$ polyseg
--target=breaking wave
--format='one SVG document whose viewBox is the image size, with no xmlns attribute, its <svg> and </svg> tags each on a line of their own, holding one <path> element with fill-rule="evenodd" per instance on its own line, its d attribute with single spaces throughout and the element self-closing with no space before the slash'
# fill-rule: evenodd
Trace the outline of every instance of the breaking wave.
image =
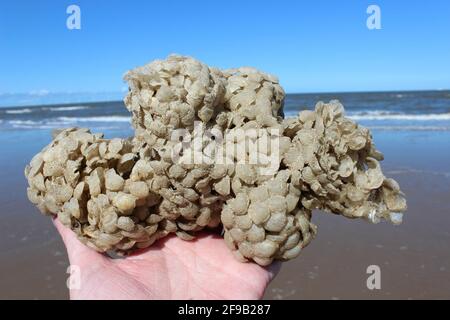
<svg viewBox="0 0 450 320">
<path fill-rule="evenodd" d="M 419 121 L 431 121 L 450 120 L 450 113 L 430 114 L 413 114 L 399 113 L 386 111 L 382 111 L 374 110 L 376 111 L 371 111 L 349 112 L 347 116 L 353 120 L 381 120 L 385 121 L 390 120 L 396 120 Z"/>
<path fill-rule="evenodd" d="M 31 113 L 32 111 L 31 109 L 27 108 L 23 109 L 11 110 L 6 110 L 5 113 L 8 114 L 20 114 Z"/>
<path fill-rule="evenodd" d="M 55 111 L 60 111 L 62 112 L 67 111 L 71 111 L 87 109 L 90 107 L 88 106 L 68 106 L 64 107 L 46 107 L 42 108 L 42 110 Z"/>
</svg>

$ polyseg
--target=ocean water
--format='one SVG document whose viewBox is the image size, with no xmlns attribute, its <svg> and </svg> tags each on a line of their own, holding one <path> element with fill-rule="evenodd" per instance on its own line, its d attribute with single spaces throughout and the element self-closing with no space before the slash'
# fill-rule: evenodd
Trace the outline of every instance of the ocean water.
<svg viewBox="0 0 450 320">
<path fill-rule="evenodd" d="M 394 131 L 392 130 L 411 131 L 450 131 L 450 91 L 443 91 L 424 91 L 390 92 L 350 93 L 308 94 L 295 94 L 287 95 L 285 102 L 285 116 L 295 116 L 299 109 L 312 109 L 317 101 L 322 101 L 326 102 L 335 99 L 339 100 L 344 106 L 346 111 L 346 115 L 356 121 L 360 124 L 373 130 Z"/>
<path fill-rule="evenodd" d="M 362 125 L 376 131 L 450 131 L 450 91 L 411 91 L 407 92 L 386 92 L 352 93 L 288 94 L 285 100 L 285 117 L 295 116 L 300 110 L 313 109 L 317 101 L 323 101 L 327 102 L 334 99 L 341 101 L 345 107 L 347 116 L 353 119 Z M 50 131 L 55 128 L 70 127 L 74 126 L 90 128 L 94 131 L 114 132 L 118 131 L 125 133 L 132 132 L 130 126 L 130 115 L 122 101 L 83 103 L 54 105 L 45 105 L 18 107 L 0 107 L 0 131 L 46 130 Z"/>
</svg>

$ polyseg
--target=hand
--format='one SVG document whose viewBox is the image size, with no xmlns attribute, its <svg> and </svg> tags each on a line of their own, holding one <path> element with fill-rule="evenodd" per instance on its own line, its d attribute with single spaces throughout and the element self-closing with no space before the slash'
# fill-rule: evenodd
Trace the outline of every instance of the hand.
<svg viewBox="0 0 450 320">
<path fill-rule="evenodd" d="M 80 289 L 70 289 L 70 299 L 261 299 L 269 282 L 280 269 L 280 263 L 275 263 L 266 268 L 261 267 L 254 263 L 242 263 L 236 260 L 225 244 L 223 239 L 219 236 L 205 233 L 201 234 L 195 241 L 184 241 L 175 236 L 169 236 L 160 240 L 148 249 L 122 259 L 112 259 L 85 246 L 77 239 L 75 234 L 55 219 L 54 223 L 66 246 L 71 266 L 78 266 L 80 271 Z"/>
</svg>

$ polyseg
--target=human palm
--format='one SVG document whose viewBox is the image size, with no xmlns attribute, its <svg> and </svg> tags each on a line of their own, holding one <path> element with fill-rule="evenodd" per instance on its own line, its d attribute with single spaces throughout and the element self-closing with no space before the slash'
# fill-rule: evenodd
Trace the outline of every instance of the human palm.
<svg viewBox="0 0 450 320">
<path fill-rule="evenodd" d="M 67 249 L 70 265 L 79 267 L 80 286 L 70 290 L 70 298 L 75 299 L 258 299 L 262 297 L 267 286 L 280 267 L 278 262 L 266 268 L 253 263 L 242 263 L 236 260 L 226 246 L 223 239 L 216 235 L 203 233 L 195 241 L 185 241 L 171 235 L 159 241 L 150 248 L 123 259 L 113 259 L 97 252 L 83 245 L 71 230 L 63 226 L 56 218 L 54 223 L 62 237 Z"/>
</svg>

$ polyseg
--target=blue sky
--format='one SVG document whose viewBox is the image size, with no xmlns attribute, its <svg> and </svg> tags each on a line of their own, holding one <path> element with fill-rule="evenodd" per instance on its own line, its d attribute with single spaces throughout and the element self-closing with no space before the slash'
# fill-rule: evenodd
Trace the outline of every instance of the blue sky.
<svg viewBox="0 0 450 320">
<path fill-rule="evenodd" d="M 36 1 L 11 0 L 0 3 L 0 96 L 12 93 L 23 93 L 42 98 L 52 94 L 110 92 L 119 93 L 126 87 L 121 77 L 126 70 L 173 53 L 191 55 L 211 65 L 223 68 L 250 65 L 278 75 L 287 92 L 317 92 L 440 89 L 450 89 L 450 0 L 375 0 L 371 1 L 359 0 L 234 1 L 149 1 L 80 0 Z M 81 30 L 68 30 L 66 26 L 66 9 L 71 3 L 81 7 Z M 381 9 L 382 30 L 370 30 L 366 27 L 367 7 L 376 3 Z"/>
</svg>

